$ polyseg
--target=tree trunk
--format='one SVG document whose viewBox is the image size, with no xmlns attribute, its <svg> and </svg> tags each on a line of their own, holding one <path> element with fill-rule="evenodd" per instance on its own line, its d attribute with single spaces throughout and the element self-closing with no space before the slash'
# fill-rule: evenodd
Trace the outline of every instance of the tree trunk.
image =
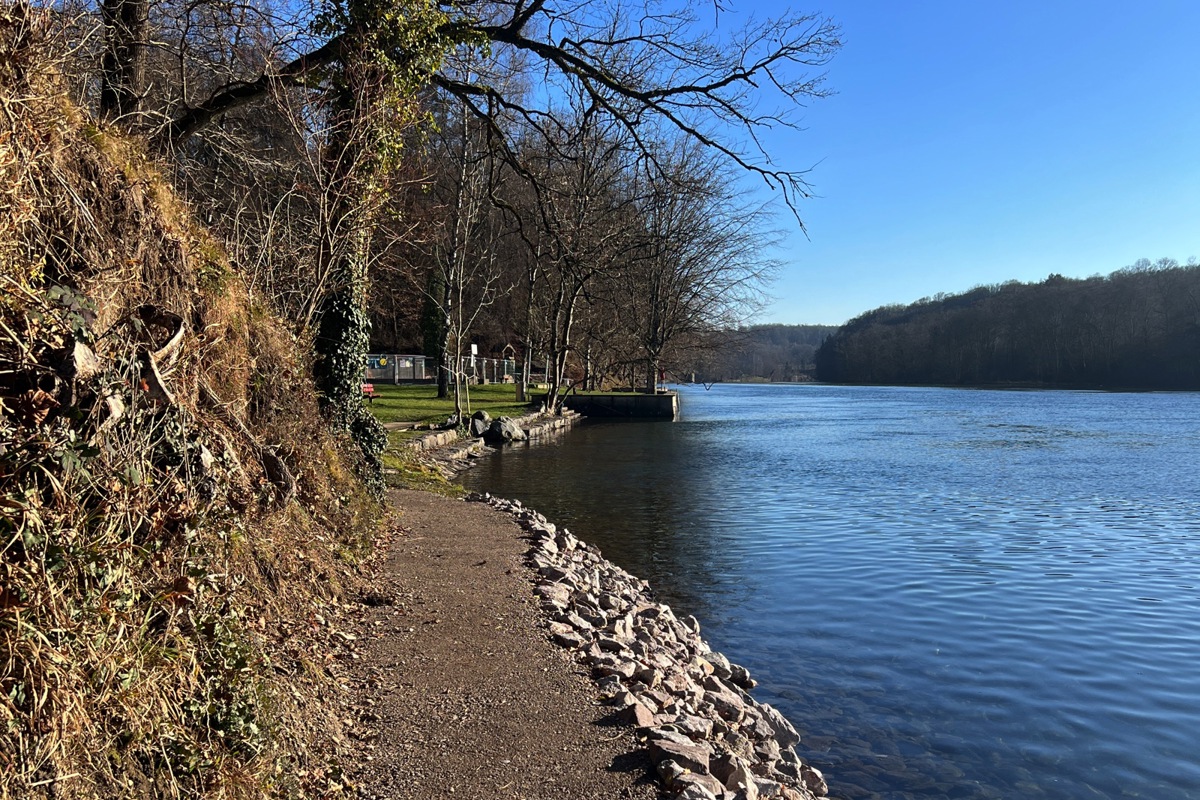
<svg viewBox="0 0 1200 800">
<path fill-rule="evenodd" d="M 528 288 L 526 298 L 523 340 L 523 359 L 517 394 L 518 403 L 527 401 L 527 394 L 530 383 L 532 364 L 533 338 L 533 313 L 537 282 L 539 270 L 538 265 L 538 260 L 541 256 L 541 250 L 539 246 L 534 252 L 532 262 L 527 270 Z"/>
<path fill-rule="evenodd" d="M 456 423 L 461 426 L 463 421 L 462 417 L 463 407 L 463 383 L 461 370 L 458 368 L 461 361 L 461 354 L 457 346 L 453 357 L 454 369 L 454 378 L 453 382 L 454 390 L 454 415 Z"/>
<path fill-rule="evenodd" d="M 446 368 L 449 328 L 446 316 L 442 308 L 446 290 L 444 278 L 436 268 L 430 272 L 427 282 L 421 321 L 423 341 L 423 354 L 433 362 L 434 377 L 440 399 L 448 398 L 448 375 Z"/>
<path fill-rule="evenodd" d="M 314 377 L 323 407 L 330 410 L 333 417 L 338 420 L 352 418 L 353 414 L 347 414 L 347 408 L 353 404 L 361 404 L 361 386 L 362 367 L 369 340 L 368 328 L 361 303 L 361 293 L 358 286 L 349 285 L 327 294 L 318 308 L 318 326 L 313 348 L 317 356 L 314 368 Z M 350 264 L 338 265 L 344 269 L 353 269 Z"/>
<path fill-rule="evenodd" d="M 564 379 L 569 358 L 571 338 L 577 301 L 584 287 L 580 282 L 569 291 L 560 286 L 558 301 L 554 316 L 548 356 L 553 365 L 553 373 L 549 378 L 549 384 L 547 396 L 547 411 L 557 412 L 560 401 L 560 389 Z"/>
<path fill-rule="evenodd" d="M 372 210 L 363 179 L 371 166 L 361 149 L 371 145 L 362 123 L 373 110 L 369 102 L 346 86 L 333 99 L 327 157 L 331 163 L 330 177 L 324 190 L 329 196 L 330 219 L 326 220 L 333 232 L 319 237 L 328 244 L 321 256 L 327 265 L 331 288 L 319 303 L 315 341 L 314 379 L 322 409 L 331 427 L 349 432 L 363 454 L 363 479 L 380 496 L 384 490 L 381 455 L 388 441 L 385 429 L 364 407 L 361 386 L 370 340 L 370 318 L 366 303 L 371 244 Z"/>
<path fill-rule="evenodd" d="M 457 358 L 452 365 L 449 351 L 450 329 L 450 318 L 445 315 L 436 355 L 437 383 L 437 399 L 447 399 L 450 394 L 450 379 L 452 370 L 457 372 Z"/>
<path fill-rule="evenodd" d="M 149 44 L 149 0 L 103 0 L 101 12 L 105 33 L 105 44 L 102 57 L 100 103 L 101 114 L 111 120 L 133 117 L 125 122 L 136 124 L 145 91 L 147 53 Z"/>
<path fill-rule="evenodd" d="M 517 402 L 528 402 L 528 392 L 530 372 L 532 368 L 532 352 L 527 342 L 524 348 L 520 373 L 517 381 L 516 396 Z"/>
</svg>

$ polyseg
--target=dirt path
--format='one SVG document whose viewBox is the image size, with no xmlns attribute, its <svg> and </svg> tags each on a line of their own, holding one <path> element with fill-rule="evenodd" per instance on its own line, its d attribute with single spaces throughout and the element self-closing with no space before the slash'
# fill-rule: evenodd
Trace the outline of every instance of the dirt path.
<svg viewBox="0 0 1200 800">
<path fill-rule="evenodd" d="M 415 799 L 452 797 L 539 800 L 610 800 L 614 798 L 657 799 L 657 790 L 647 777 L 650 765 L 644 755 L 627 756 L 635 747 L 632 730 L 599 723 L 606 713 L 591 682 L 564 652 L 547 641 L 522 555 L 528 546 L 515 522 L 482 504 L 466 503 L 420 492 L 398 491 L 393 494 L 405 532 L 395 539 L 379 590 L 394 603 L 371 610 L 363 623 L 357 659 L 351 666 L 357 684 L 370 687 L 359 701 L 359 725 L 379 732 L 360 746 L 353 777 L 363 798 Z"/>
</svg>

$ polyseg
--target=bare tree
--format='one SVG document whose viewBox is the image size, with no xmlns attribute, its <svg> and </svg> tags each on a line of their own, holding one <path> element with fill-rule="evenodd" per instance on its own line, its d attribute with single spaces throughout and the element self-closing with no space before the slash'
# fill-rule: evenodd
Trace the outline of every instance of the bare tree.
<svg viewBox="0 0 1200 800">
<path fill-rule="evenodd" d="M 307 263 L 311 290 L 294 299 L 301 326 L 315 330 L 316 377 L 335 419 L 354 420 L 362 416 L 354 375 L 367 345 L 367 278 L 379 247 L 371 238 L 396 154 L 394 130 L 416 118 L 414 99 L 431 89 L 460 102 L 515 174 L 526 179 L 535 214 L 519 221 L 530 250 L 526 338 L 532 344 L 536 329 L 552 364 L 551 404 L 574 358 L 574 328 L 582 310 L 600 312 L 590 293 L 602 283 L 597 278 L 626 261 L 637 235 L 633 163 L 667 183 L 677 181 L 659 143 L 679 136 L 780 191 L 789 207 L 808 194 L 804 168 L 773 162 L 758 137 L 772 127 L 793 125 L 800 105 L 824 94 L 820 72 L 838 46 L 837 28 L 827 20 L 798 14 L 727 29 L 729 15 L 718 6 L 709 20 L 679 5 L 628 5 L 622 0 L 578 4 L 536 0 L 463 0 L 452 2 L 338 0 L 316 12 L 278 0 L 248 5 L 220 0 L 106 0 L 106 53 L 114 54 L 101 72 L 114 112 L 157 121 L 152 140 L 184 161 L 210 159 L 212 175 L 229 174 L 231 164 L 243 163 L 238 144 L 267 129 L 254 125 L 249 105 L 285 101 L 300 109 L 290 144 L 292 182 L 282 170 L 271 185 L 239 193 L 238 228 L 271 235 L 306 218 L 315 220 L 315 247 L 294 247 L 294 264 Z M 441 309 L 481 302 L 462 317 L 455 345 L 460 347 L 495 279 L 465 274 L 469 264 L 490 273 L 489 261 L 468 255 L 490 228 L 471 229 L 486 214 L 460 197 L 451 204 L 445 260 L 451 280 L 440 282 Z M 495 79 L 495 69 L 460 69 L 472 59 L 523 73 L 540 87 L 535 93 Z M 164 35 L 146 74 L 147 17 Z M 646 359 L 660 360 L 670 334 L 656 327 Z M 483 287 L 471 298 L 468 283 Z M 257 153 L 273 145 L 260 139 Z"/>
<path fill-rule="evenodd" d="M 636 337 L 644 370 L 646 391 L 653 392 L 663 372 L 664 358 L 684 344 L 705 341 L 697 335 L 739 327 L 761 305 L 762 289 L 778 264 L 765 255 L 777 240 L 765 207 L 743 203 L 737 174 L 713 154 L 696 143 L 678 137 L 655 155 L 655 163 L 641 163 L 637 188 L 640 241 L 631 256 L 622 279 L 614 284 L 621 300 L 616 304 L 628 330 Z"/>
<path fill-rule="evenodd" d="M 501 274 L 496 243 L 502 234 L 498 208 L 491 200 L 499 179 L 499 165 L 490 147 L 488 131 L 459 103 L 455 103 L 449 120 L 442 127 L 442 151 L 454 167 L 453 173 L 444 175 L 441 187 L 445 212 L 441 235 L 433 237 L 432 267 L 437 273 L 435 279 L 424 284 L 438 289 L 431 297 L 442 319 L 442 338 L 438 344 L 439 396 L 445 396 L 445 380 L 453 378 L 456 417 L 463 419 L 464 398 L 469 406 L 468 389 L 461 366 L 472 328 L 480 313 L 496 299 Z"/>
<path fill-rule="evenodd" d="M 439 19 L 422 39 L 400 29 L 402 15 L 375 14 L 363 22 L 370 30 L 344 25 L 326 25 L 329 36 L 285 63 L 268 63 L 256 78 L 230 81 L 196 102 L 180 102 L 162 136 L 178 143 L 222 115 L 284 87 L 307 85 L 355 51 L 354 40 L 368 34 L 378 53 L 414 72 L 432 66 L 428 81 L 465 101 L 480 118 L 492 120 L 502 108 L 552 140 L 562 125 L 547 105 L 509 95 L 489 83 L 438 70 L 426 49 L 491 47 L 493 58 L 519 60 L 526 56 L 541 68 L 547 88 L 561 82 L 584 94 L 627 129 L 634 141 L 650 147 L 655 126 L 671 127 L 711 148 L 782 192 L 789 205 L 808 194 L 804 168 L 776 167 L 764 149 L 758 135 L 775 126 L 795 126 L 795 110 L 809 99 L 824 96 L 823 74 L 809 72 L 824 67 L 840 44 L 835 24 L 807 14 L 751 22 L 727 35 L 718 25 L 719 10 L 710 25 L 687 8 L 644 7 L 640 12 L 620 1 L 558 5 L 546 0 L 470 0 L 442 6 Z M 552 90 L 538 95 L 552 102 Z"/>
<path fill-rule="evenodd" d="M 549 144 L 538 156 L 524 155 L 530 168 L 536 203 L 534 224 L 539 228 L 542 291 L 541 308 L 546 333 L 545 348 L 549 365 L 548 408 L 557 408 L 575 346 L 575 328 L 580 313 L 601 276 L 616 269 L 624 259 L 631 242 L 633 202 L 626 183 L 635 160 L 635 151 L 623 127 L 585 98 L 578 95 L 570 127 L 564 125 L 561 137 Z"/>
</svg>

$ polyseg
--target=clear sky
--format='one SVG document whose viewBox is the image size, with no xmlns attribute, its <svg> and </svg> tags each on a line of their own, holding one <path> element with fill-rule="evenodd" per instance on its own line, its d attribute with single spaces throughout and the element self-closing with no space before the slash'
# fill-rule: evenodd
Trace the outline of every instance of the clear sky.
<svg viewBox="0 0 1200 800">
<path fill-rule="evenodd" d="M 764 322 L 838 324 L 870 308 L 1007 280 L 1041 280 L 1054 271 L 1074 278 L 1112 271 L 1140 259 L 1200 257 L 1200 0 L 910 0 L 828 0 L 794 9 L 828 14 L 842 26 L 844 46 L 827 70 L 829 86 L 838 94 L 812 104 L 803 115 L 804 132 L 775 135 L 769 145 L 789 166 L 812 167 L 811 180 L 819 197 L 800 206 L 809 239 L 793 228 L 780 255 L 786 265 L 772 292 L 776 300 L 758 319 Z M 736 8 L 766 15 L 776 3 L 743 2 Z"/>
</svg>

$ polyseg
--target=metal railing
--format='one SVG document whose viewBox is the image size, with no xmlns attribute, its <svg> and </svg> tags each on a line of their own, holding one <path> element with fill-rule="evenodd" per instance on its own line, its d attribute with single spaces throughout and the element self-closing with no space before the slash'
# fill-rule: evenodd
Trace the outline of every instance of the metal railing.
<svg viewBox="0 0 1200 800">
<path fill-rule="evenodd" d="M 436 361 L 423 355 L 403 354 L 368 354 L 363 380 L 367 382 L 396 384 L 400 383 L 436 381 Z M 519 365 L 515 360 L 488 358 L 466 355 L 459 360 L 459 370 L 468 381 L 475 383 L 513 382 L 519 374 Z"/>
</svg>

